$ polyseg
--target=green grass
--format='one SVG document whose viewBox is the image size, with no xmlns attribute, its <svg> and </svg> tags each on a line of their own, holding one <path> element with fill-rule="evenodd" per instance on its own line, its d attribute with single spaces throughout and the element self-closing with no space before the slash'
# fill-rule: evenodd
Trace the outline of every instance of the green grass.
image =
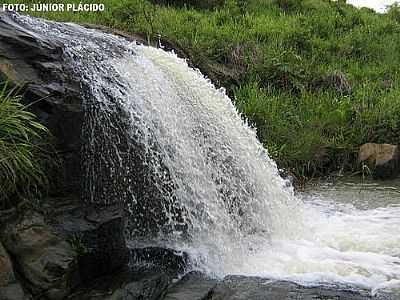
<svg viewBox="0 0 400 300">
<path fill-rule="evenodd" d="M 366 142 L 400 143 L 400 7 L 393 7 L 388 14 L 378 14 L 369 9 L 357 9 L 340 1 L 308 0 L 226 0 L 221 8 L 220 1 L 209 0 L 210 8 L 198 7 L 195 0 L 191 0 L 189 5 L 182 5 L 182 1 L 177 0 L 161 1 L 169 5 L 155 5 L 145 0 L 107 0 L 105 12 L 89 13 L 39 13 L 35 15 L 55 20 L 100 24 L 130 32 L 143 33 L 153 40 L 158 35 L 177 44 L 189 53 L 194 63 L 208 74 L 224 66 L 235 81 L 221 79 L 221 83 L 227 87 L 238 109 L 257 130 L 260 139 L 281 167 L 289 168 L 299 176 L 323 175 L 332 171 L 343 170 L 351 171 L 358 168 L 355 157 L 359 146 Z M 352 89 L 339 89 L 335 83 L 341 77 Z M 71 3 L 80 1 L 66 0 L 57 2 Z"/>
<path fill-rule="evenodd" d="M 47 134 L 47 130 L 44 126 L 37 122 L 36 118 L 20 101 L 20 97 L 15 95 L 15 90 L 8 91 L 5 86 L 0 92 L 0 209 L 8 208 L 17 204 L 22 199 L 35 195 L 39 190 L 47 182 L 39 157 L 40 150 L 38 144 L 42 137 Z"/>
</svg>

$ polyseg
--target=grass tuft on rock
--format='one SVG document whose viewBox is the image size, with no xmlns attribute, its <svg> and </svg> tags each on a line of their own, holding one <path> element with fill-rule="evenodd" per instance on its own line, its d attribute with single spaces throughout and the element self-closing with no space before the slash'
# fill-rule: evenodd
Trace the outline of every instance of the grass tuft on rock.
<svg viewBox="0 0 400 300">
<path fill-rule="evenodd" d="M 26 106 L 21 103 L 21 97 L 16 95 L 16 89 L 8 90 L 5 84 L 3 88 L 0 92 L 0 210 L 14 206 L 24 199 L 34 196 L 47 181 L 46 177 L 43 171 L 39 153 L 41 152 L 39 143 L 48 132 L 46 128 L 38 122 L 34 114 L 28 111 Z"/>
</svg>

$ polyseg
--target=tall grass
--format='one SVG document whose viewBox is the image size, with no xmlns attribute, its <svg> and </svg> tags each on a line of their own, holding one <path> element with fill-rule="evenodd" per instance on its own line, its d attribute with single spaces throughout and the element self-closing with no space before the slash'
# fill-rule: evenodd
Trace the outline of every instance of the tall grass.
<svg viewBox="0 0 400 300">
<path fill-rule="evenodd" d="M 192 56 L 192 60 L 204 71 L 211 73 L 221 69 L 222 76 L 233 76 L 235 81 L 221 81 L 230 91 L 238 108 L 258 130 L 258 135 L 280 166 L 290 168 L 298 175 L 308 176 L 325 174 L 334 170 L 351 170 L 357 168 L 353 159 L 360 144 L 368 142 L 400 143 L 400 22 L 398 6 L 393 6 L 388 14 L 378 14 L 369 9 L 358 9 L 341 1 L 317 0 L 231 0 L 206 2 L 219 4 L 206 9 L 196 9 L 194 5 L 168 5 L 183 1 L 107 0 L 106 11 L 99 13 L 75 13 L 71 12 L 49 13 L 36 13 L 37 16 L 63 21 L 98 23 L 127 31 L 144 33 L 151 39 L 160 35 L 185 49 Z M 351 87 L 343 89 L 339 85 L 341 79 Z M 57 3 L 81 2 L 76 0 L 61 0 Z M 155 5 L 156 1 L 167 5 Z"/>
<path fill-rule="evenodd" d="M 21 199 L 29 197 L 36 193 L 40 187 L 46 183 L 46 177 L 42 168 L 38 154 L 40 150 L 37 145 L 44 135 L 47 134 L 47 129 L 37 121 L 35 115 L 28 111 L 26 107 L 20 102 L 21 98 L 15 95 L 16 90 L 7 90 L 6 85 L 0 92 L 0 208 L 6 208 L 17 204 Z"/>
</svg>

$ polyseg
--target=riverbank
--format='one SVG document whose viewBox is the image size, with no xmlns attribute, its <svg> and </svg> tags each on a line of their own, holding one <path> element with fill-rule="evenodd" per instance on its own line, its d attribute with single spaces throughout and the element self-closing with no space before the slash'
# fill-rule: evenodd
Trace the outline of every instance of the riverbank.
<svg viewBox="0 0 400 300">
<path fill-rule="evenodd" d="M 163 4 L 155 5 L 143 0 L 129 1 L 108 1 L 104 12 L 62 12 L 34 13 L 34 15 L 60 21 L 100 24 L 128 32 L 140 32 L 147 40 L 156 41 L 160 37 L 173 43 L 186 51 L 193 65 L 198 67 L 218 85 L 225 87 L 241 113 L 254 126 L 261 141 L 281 168 L 289 169 L 298 178 L 325 175 L 335 171 L 353 172 L 361 169 L 357 160 L 358 147 L 366 142 L 387 143 L 397 144 L 400 139 L 400 83 L 398 48 L 400 41 L 400 23 L 395 8 L 388 14 L 378 14 L 367 8 L 360 9 L 338 2 L 308 0 L 268 1 L 209 1 L 198 8 L 193 0 L 192 7 L 180 6 L 178 1 L 152 1 Z M 59 1 L 75 3 L 79 1 Z"/>
</svg>

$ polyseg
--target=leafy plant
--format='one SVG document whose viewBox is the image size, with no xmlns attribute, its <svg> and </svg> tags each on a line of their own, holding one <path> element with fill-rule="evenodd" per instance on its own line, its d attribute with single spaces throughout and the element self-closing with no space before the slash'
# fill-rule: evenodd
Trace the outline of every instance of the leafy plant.
<svg viewBox="0 0 400 300">
<path fill-rule="evenodd" d="M 5 84 L 3 88 L 0 92 L 0 208 L 4 208 L 15 204 L 22 198 L 26 198 L 36 193 L 47 181 L 39 159 L 37 154 L 40 150 L 38 143 L 47 132 L 46 128 L 38 122 L 34 114 L 28 111 L 26 106 L 21 103 L 19 96 L 15 96 L 16 90 L 8 90 Z"/>
<path fill-rule="evenodd" d="M 85 244 L 83 236 L 80 234 L 74 234 L 70 237 L 69 242 L 72 248 L 78 256 L 82 255 L 88 252 L 88 250 Z"/>
</svg>

